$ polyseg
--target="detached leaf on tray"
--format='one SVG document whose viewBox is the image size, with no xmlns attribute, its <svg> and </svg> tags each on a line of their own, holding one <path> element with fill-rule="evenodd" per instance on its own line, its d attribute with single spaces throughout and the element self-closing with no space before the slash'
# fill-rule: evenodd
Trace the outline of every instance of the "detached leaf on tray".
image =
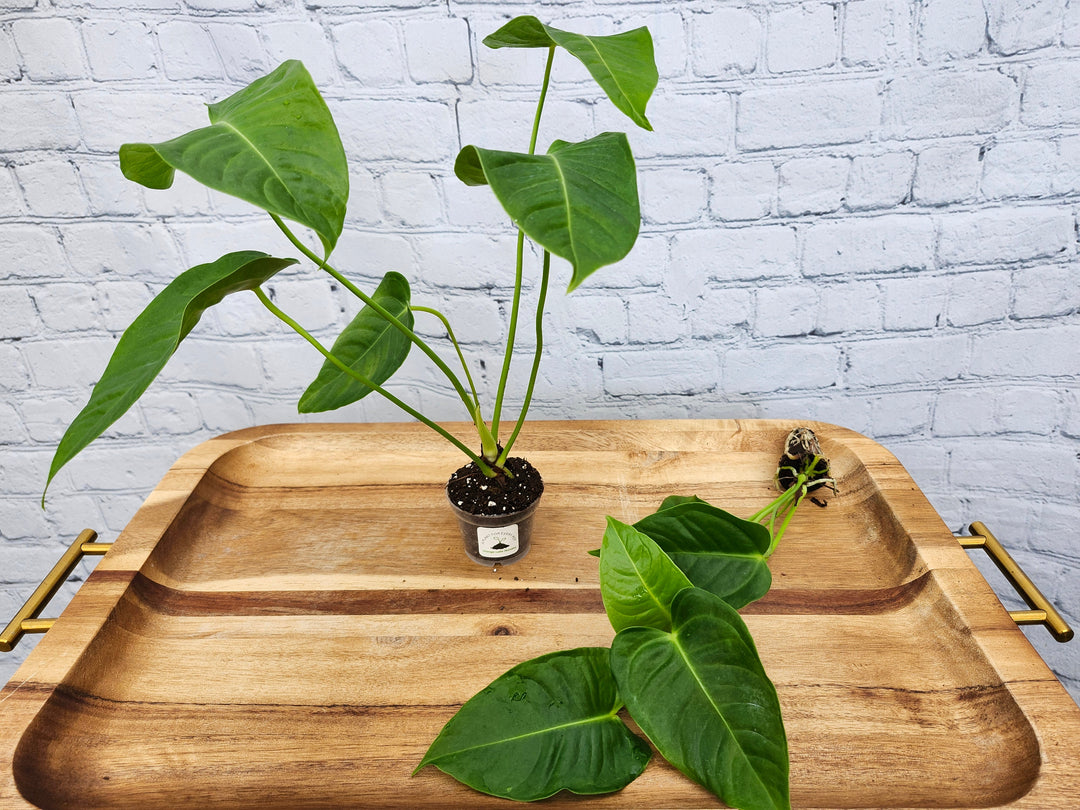
<svg viewBox="0 0 1080 810">
<path fill-rule="evenodd" d="M 617 631 L 633 626 L 650 627 L 668 631 L 671 625 L 671 604 L 677 592 L 692 586 L 691 582 L 653 540 L 633 527 L 607 517 L 608 526 L 603 538 L 599 567 L 602 598 L 612 627 Z"/>
<path fill-rule="evenodd" d="M 654 540 L 687 576 L 693 584 L 719 596 L 737 609 L 764 596 L 772 584 L 766 556 L 772 538 L 766 526 L 742 519 L 693 496 L 686 498 L 674 496 L 665 499 L 660 510 L 636 522 L 633 526 Z"/>
<path fill-rule="evenodd" d="M 548 798 L 563 789 L 580 794 L 606 793 L 624 788 L 644 770 L 652 753 L 647 743 L 629 731 L 616 714 L 623 705 L 610 670 L 608 649 L 587 647 L 548 654 L 517 665 L 465 703 L 435 739 L 414 773 L 431 764 L 472 788 L 498 797 L 526 801 Z"/>
<path fill-rule="evenodd" d="M 670 633 L 653 628 L 632 627 L 618 632 L 611 649 L 611 667 L 631 715 L 660 752 L 675 767 L 716 794 L 724 803 L 741 810 L 790 810 L 787 741 L 776 691 L 764 670 L 749 632 L 736 610 L 714 594 L 695 588 L 681 591 L 673 601 L 673 626 Z"/>
</svg>

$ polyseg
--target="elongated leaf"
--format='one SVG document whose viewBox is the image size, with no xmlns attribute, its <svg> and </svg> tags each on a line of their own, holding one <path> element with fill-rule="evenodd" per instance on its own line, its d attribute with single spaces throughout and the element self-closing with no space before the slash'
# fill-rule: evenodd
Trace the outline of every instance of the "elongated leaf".
<svg viewBox="0 0 1080 810">
<path fill-rule="evenodd" d="M 588 36 L 565 31 L 542 24 L 536 17 L 525 15 L 513 19 L 482 41 L 489 47 L 542 48 L 561 46 L 582 62 L 615 106 L 640 126 L 648 130 L 653 129 L 645 115 L 645 107 L 658 82 L 652 38 L 647 28 L 640 28 L 610 36 Z"/>
<path fill-rule="evenodd" d="M 158 294 L 122 335 L 102 376 L 93 390 L 89 401 L 68 428 L 57 447 L 46 484 L 46 488 L 60 468 L 124 414 L 156 377 L 185 337 L 198 322 L 205 310 L 233 292 L 254 289 L 297 260 L 289 258 L 275 258 L 256 251 L 244 251 L 225 255 L 215 262 L 196 266 L 182 273 Z"/>
<path fill-rule="evenodd" d="M 771 575 L 765 555 L 770 543 L 770 534 L 766 527 L 742 519 L 696 498 L 683 499 L 677 498 L 663 501 L 667 506 L 637 522 L 634 526 L 654 540 L 695 585 L 719 596 L 737 609 L 764 596 L 771 586 Z"/>
<path fill-rule="evenodd" d="M 653 540 L 633 527 L 608 517 L 601 550 L 599 568 L 602 598 L 611 624 L 616 631 L 633 626 L 652 627 L 667 631 L 671 626 L 671 603 L 678 591 L 691 586 L 691 582 Z"/>
<path fill-rule="evenodd" d="M 456 157 L 455 172 L 461 180 L 470 185 L 490 184 L 494 194 L 518 227 L 548 251 L 571 262 L 574 272 L 568 289 L 572 290 L 599 267 L 618 261 L 628 253 L 636 240 L 640 225 L 640 213 L 634 162 L 625 134 L 608 132 L 579 143 L 555 142 L 545 156 L 483 149 L 469 145 Z"/>
<path fill-rule="evenodd" d="M 415 771 L 431 764 L 478 791 L 524 802 L 548 797 L 563 789 L 580 794 L 598 794 L 622 789 L 643 771 L 652 753 L 645 741 L 630 732 L 616 715 L 622 705 L 609 665 L 607 648 L 580 648 L 544 655 L 513 667 L 464 704 L 436 738 Z"/>
<path fill-rule="evenodd" d="M 237 93 L 208 107 L 211 125 L 159 144 L 133 143 L 120 148 L 121 169 L 127 178 L 153 189 L 168 188 L 172 183 L 175 170 L 180 170 L 209 187 L 239 197 L 263 209 L 311 228 L 318 234 L 328 255 L 342 232 L 348 194 L 348 172 L 345 154 L 333 118 L 302 62 L 288 61 Z"/>
<path fill-rule="evenodd" d="M 711 593 L 695 588 L 679 592 L 673 603 L 673 628 L 670 633 L 651 628 L 630 627 L 618 633 L 612 647 L 611 664 L 620 691 L 634 720 L 668 761 L 686 775 L 707 787 L 729 806 L 743 810 L 786 810 L 790 809 L 787 741 L 776 691 L 763 668 L 748 630 L 735 609 Z"/>
<path fill-rule="evenodd" d="M 381 385 L 402 365 L 412 345 L 409 338 L 369 306 L 365 305 L 341 333 L 330 350 L 332 354 L 352 369 L 376 384 Z M 339 408 L 363 398 L 373 389 L 342 371 L 329 361 L 325 361 L 316 378 L 299 399 L 298 410 L 302 413 L 320 412 Z M 371 297 L 411 330 L 414 322 L 410 307 L 410 290 L 407 278 L 395 272 L 388 272 Z"/>
</svg>

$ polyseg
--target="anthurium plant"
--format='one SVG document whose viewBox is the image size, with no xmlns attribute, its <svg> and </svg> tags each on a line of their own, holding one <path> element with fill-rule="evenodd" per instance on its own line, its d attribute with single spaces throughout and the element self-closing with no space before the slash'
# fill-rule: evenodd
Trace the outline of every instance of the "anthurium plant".
<svg viewBox="0 0 1080 810">
<path fill-rule="evenodd" d="M 541 153 L 536 152 L 539 127 L 557 51 L 563 51 L 581 61 L 612 103 L 641 128 L 652 129 L 644 110 L 658 80 L 651 37 L 645 27 L 609 36 L 588 36 L 549 27 L 530 15 L 514 18 L 483 41 L 489 48 L 535 48 L 548 52 L 541 86 L 527 151 L 508 152 L 467 145 L 458 154 L 453 171 L 466 185 L 487 185 L 518 229 L 514 288 L 504 354 L 496 396 L 490 412 L 483 408 L 465 358 L 447 318 L 436 307 L 412 303 L 409 281 L 399 272 L 388 272 L 374 291 L 363 291 L 329 261 L 344 227 L 349 188 L 347 159 L 330 110 L 301 62 L 289 61 L 230 97 L 208 106 L 210 125 L 161 143 L 129 143 L 120 147 L 120 167 L 127 178 L 150 189 L 167 189 L 179 170 L 212 189 L 241 198 L 265 211 L 302 257 L 357 297 L 360 309 L 331 347 L 326 347 L 287 312 L 288 303 L 272 301 L 263 285 L 299 259 L 243 249 L 184 271 L 165 287 L 125 331 L 89 400 L 62 437 L 49 470 L 46 488 L 61 468 L 136 403 L 207 309 L 231 294 L 246 291 L 315 348 L 324 361 L 297 404 L 301 413 L 338 409 L 375 392 L 437 432 L 464 453 L 482 477 L 504 483 L 516 477 L 509 454 L 523 426 L 531 399 L 543 348 L 543 314 L 552 254 L 571 263 L 571 291 L 598 269 L 624 258 L 636 241 L 640 219 L 635 163 L 625 133 L 608 131 L 577 143 L 555 140 Z M 461 401 L 465 418 L 476 426 L 477 438 L 471 446 L 383 387 L 415 346 L 438 368 Z M 502 414 L 521 310 L 527 238 L 542 251 L 535 314 L 535 344 L 528 381 L 513 428 L 504 431 Z M 448 361 L 414 330 L 415 317 L 436 317 L 457 357 Z M 291 229 L 302 225 L 318 240 L 316 250 Z"/>
<path fill-rule="evenodd" d="M 834 486 L 828 463 L 811 431 L 802 427 L 788 436 L 776 477 L 784 493 L 749 519 L 741 519 L 694 496 L 665 498 L 658 511 L 629 526 L 609 517 L 598 556 L 601 597 L 615 636 L 610 648 L 588 647 L 550 653 L 515 666 L 467 701 L 442 729 L 413 773 L 432 765 L 477 790 L 500 797 L 528 801 L 546 798 L 561 790 L 593 795 L 622 789 L 645 771 L 652 749 L 618 717 L 624 708 L 656 749 L 673 766 L 714 793 L 725 805 L 742 810 L 790 810 L 788 746 L 778 696 L 738 609 L 766 595 L 772 583 L 767 563 L 800 503 L 815 489 Z"/>
</svg>

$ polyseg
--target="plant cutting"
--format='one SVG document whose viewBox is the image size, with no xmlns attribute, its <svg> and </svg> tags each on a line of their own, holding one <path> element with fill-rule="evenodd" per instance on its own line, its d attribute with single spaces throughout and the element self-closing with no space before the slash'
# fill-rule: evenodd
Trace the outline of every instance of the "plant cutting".
<svg viewBox="0 0 1080 810">
<path fill-rule="evenodd" d="M 515 666 L 473 697 L 446 723 L 413 773 L 431 764 L 477 790 L 505 798 L 528 801 L 546 798 L 561 790 L 590 795 L 623 789 L 646 769 L 652 750 L 618 717 L 623 706 L 664 759 L 731 807 L 743 810 L 790 810 L 787 739 L 776 690 L 764 669 L 750 633 L 736 610 L 768 592 L 772 580 L 766 562 L 789 525 L 791 514 L 813 489 L 836 486 L 813 433 L 801 428 L 788 436 L 776 481 L 790 481 L 780 496 L 746 521 L 693 496 L 664 499 L 659 510 L 630 526 L 609 517 L 599 556 L 601 596 L 615 635 L 611 648 L 588 647 L 547 654 Z"/>
<path fill-rule="evenodd" d="M 127 411 L 145 391 L 207 309 L 235 292 L 248 291 L 270 312 L 309 343 L 323 358 L 322 366 L 297 403 L 300 413 L 328 412 L 377 393 L 441 435 L 470 459 L 449 481 L 446 492 L 456 512 L 471 522 L 462 524 L 468 553 L 480 562 L 512 561 L 527 551 L 526 523 L 544 487 L 541 477 L 526 460 L 510 456 L 529 409 L 543 348 L 543 314 L 553 254 L 571 263 L 570 292 L 601 267 L 621 260 L 636 242 L 640 221 L 635 163 L 625 133 L 608 131 L 578 143 L 554 140 L 544 153 L 537 153 L 538 134 L 557 50 L 580 60 L 611 102 L 640 128 L 652 129 L 644 110 L 658 80 L 651 37 L 645 27 L 609 36 L 586 36 L 547 26 L 531 15 L 514 18 L 483 41 L 490 48 L 530 48 L 546 50 L 547 59 L 526 152 L 511 152 L 466 145 L 457 156 L 453 172 L 468 186 L 488 185 L 518 230 L 513 295 L 497 391 L 490 411 L 483 407 L 468 364 L 447 317 L 435 307 L 412 303 L 409 281 L 398 272 L 387 272 L 373 292 L 365 292 L 329 261 L 342 234 L 349 191 L 347 159 L 330 110 L 301 62 L 290 61 L 208 109 L 210 125 L 161 143 L 128 143 L 118 152 L 124 176 L 150 189 L 168 189 L 179 170 L 211 188 L 240 198 L 264 210 L 301 256 L 353 294 L 362 306 L 331 347 L 326 347 L 263 288 L 275 275 L 300 260 L 249 250 L 228 253 L 215 261 L 189 268 L 163 289 L 125 331 L 88 402 L 62 437 L 49 470 L 46 489 L 59 470 Z M 426 354 L 461 401 L 464 415 L 477 429 L 473 447 L 383 387 L 414 348 Z M 527 238 L 542 250 L 534 314 L 535 349 L 517 417 L 508 431 L 503 415 L 511 364 L 517 352 L 517 328 L 522 309 Z M 417 315 L 438 320 L 456 357 L 449 362 L 413 329 Z M 293 231 L 287 221 L 307 228 L 319 243 L 317 248 Z"/>
</svg>

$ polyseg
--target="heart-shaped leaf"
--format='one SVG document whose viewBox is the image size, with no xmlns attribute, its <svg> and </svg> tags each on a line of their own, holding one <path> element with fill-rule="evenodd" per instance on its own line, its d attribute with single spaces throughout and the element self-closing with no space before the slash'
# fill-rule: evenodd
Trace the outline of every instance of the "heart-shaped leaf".
<svg viewBox="0 0 1080 810">
<path fill-rule="evenodd" d="M 652 131 L 652 127 L 645 115 L 645 107 L 658 82 L 658 72 L 655 62 L 653 44 L 650 32 L 644 27 L 609 36 L 588 36 L 565 31 L 545 25 L 533 16 L 526 15 L 514 18 L 482 41 L 487 47 L 544 48 L 560 46 L 582 62 L 615 106 L 641 127 Z"/>
<path fill-rule="evenodd" d="M 744 520 L 697 498 L 676 498 L 663 501 L 667 506 L 635 523 L 635 528 L 652 538 L 687 576 L 693 584 L 719 596 L 737 609 L 764 596 L 772 584 L 766 556 L 771 540 L 769 530 L 760 524 Z"/>
<path fill-rule="evenodd" d="M 694 587 L 680 592 L 673 601 L 673 627 L 670 633 L 653 628 L 632 627 L 618 632 L 611 650 L 611 664 L 619 689 L 634 720 L 671 764 L 716 794 L 725 804 L 745 810 L 786 810 L 790 809 L 787 741 L 776 691 L 763 668 L 748 629 L 735 609 L 718 597 Z"/>
<path fill-rule="evenodd" d="M 616 631 L 633 626 L 652 627 L 667 631 L 671 626 L 671 603 L 678 592 L 693 585 L 686 576 L 659 547 L 653 540 L 633 527 L 608 517 L 600 555 L 599 571 L 602 597 L 610 622 Z"/>
<path fill-rule="evenodd" d="M 544 655 L 513 667 L 464 704 L 434 740 L 415 772 L 431 764 L 473 788 L 492 795 L 522 801 L 544 799 L 564 789 L 581 794 L 598 794 L 622 789 L 643 771 L 652 753 L 646 742 L 629 731 L 616 714 L 622 706 L 609 665 L 609 651 L 605 648 L 580 648 Z"/>
<path fill-rule="evenodd" d="M 377 385 L 384 383 L 404 362 L 412 345 L 410 339 L 369 306 L 365 305 L 341 333 L 333 345 L 331 353 L 355 371 Z M 325 360 L 317 376 L 300 398 L 297 409 L 302 413 L 322 412 L 339 408 L 361 399 L 374 389 L 342 371 L 335 365 Z M 380 305 L 411 330 L 414 322 L 410 304 L 410 290 L 407 278 L 393 271 L 385 275 L 372 297 Z"/>
<path fill-rule="evenodd" d="M 332 115 L 303 64 L 293 59 L 231 96 L 208 107 L 211 125 L 159 144 L 133 143 L 120 147 L 120 167 L 127 178 L 153 189 L 168 188 L 172 183 L 175 170 L 183 171 L 208 187 L 239 197 L 269 212 L 308 226 L 318 234 L 328 256 L 342 232 L 349 189 L 346 156 Z"/>
<path fill-rule="evenodd" d="M 555 142 L 547 154 L 539 155 L 483 149 L 470 145 L 461 150 L 455 164 L 455 172 L 462 181 L 470 185 L 489 184 L 497 198 L 518 227 L 548 251 L 571 262 L 574 272 L 568 289 L 573 290 L 589 275 L 600 267 L 620 260 L 631 250 L 640 228 L 640 213 L 634 162 L 625 134 L 608 132 L 578 143 Z"/>
<path fill-rule="evenodd" d="M 122 335 L 102 376 L 94 388 L 89 401 L 67 429 L 56 450 L 46 484 L 46 488 L 60 468 L 124 414 L 152 382 L 205 311 L 231 293 L 256 288 L 284 268 L 296 263 L 296 259 L 272 257 L 256 251 L 243 251 L 226 255 L 214 262 L 193 267 L 178 276 L 155 297 Z"/>
</svg>

